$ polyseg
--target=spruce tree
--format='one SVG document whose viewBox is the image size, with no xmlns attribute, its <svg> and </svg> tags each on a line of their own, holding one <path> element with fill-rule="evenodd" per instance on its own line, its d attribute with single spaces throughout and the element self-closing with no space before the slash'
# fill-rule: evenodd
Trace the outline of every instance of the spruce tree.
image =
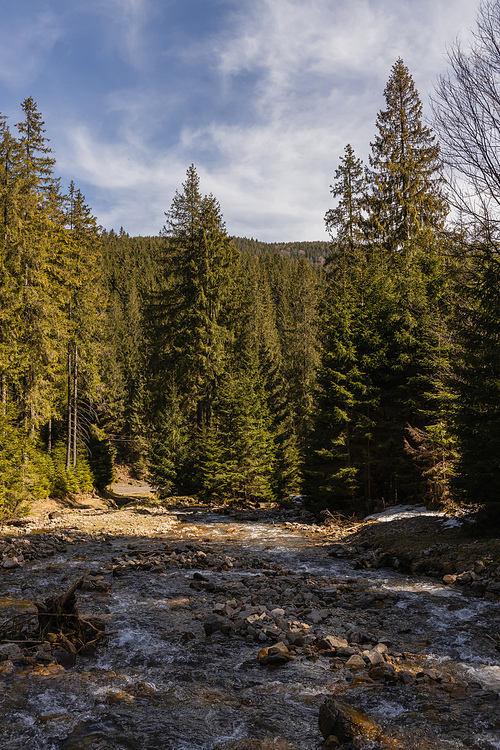
<svg viewBox="0 0 500 750">
<path fill-rule="evenodd" d="M 231 325 L 232 294 L 238 256 L 227 234 L 220 207 L 213 195 L 201 195 L 196 167 L 190 165 L 182 192 L 176 192 L 170 209 L 166 214 L 166 224 L 164 228 L 163 275 L 148 307 L 149 346 L 148 350 L 151 373 L 150 388 L 152 409 L 161 414 L 170 409 L 162 396 L 174 389 L 187 433 L 188 447 L 184 464 L 178 467 L 176 482 L 178 486 L 188 487 L 200 474 L 199 468 L 200 456 L 197 452 L 203 432 L 211 427 L 218 385 L 225 370 L 231 337 Z"/>
<path fill-rule="evenodd" d="M 33 99 L 28 97 L 21 105 L 26 119 L 16 125 L 20 135 L 18 142 L 19 155 L 17 167 L 19 183 L 14 219 L 18 226 L 16 241 L 10 248 L 7 261 L 9 273 L 14 280 L 18 322 L 15 340 L 15 364 L 18 382 L 15 388 L 21 418 L 32 433 L 51 415 L 54 392 L 54 381 L 57 371 L 64 328 L 63 313 L 64 300 L 61 281 L 61 258 L 64 246 L 60 230 L 63 222 L 62 200 L 57 179 L 53 176 L 54 159 L 45 136 L 44 123 Z"/>
<path fill-rule="evenodd" d="M 400 57 L 394 65 L 384 93 L 387 108 L 379 112 L 376 123 L 377 136 L 371 145 L 368 204 L 373 240 L 380 243 L 389 251 L 401 250 L 412 239 L 426 230 L 433 230 L 442 227 L 447 208 L 442 192 L 441 165 L 438 144 L 431 130 L 422 123 L 422 104 L 410 73 Z"/>
<path fill-rule="evenodd" d="M 369 503 L 371 498 L 370 459 L 371 409 L 369 368 L 371 363 L 366 343 L 378 343 L 369 320 L 369 303 L 373 273 L 369 273 L 368 253 L 364 241 L 364 217 L 363 213 L 364 185 L 362 162 L 355 157 L 352 147 L 348 145 L 337 169 L 331 191 L 338 204 L 325 215 L 326 225 L 332 239 L 331 249 L 326 261 L 326 283 L 320 311 L 319 353 L 320 359 L 313 432 L 311 436 L 307 465 L 307 491 L 330 506 L 347 510 L 360 509 L 365 501 Z"/>
<path fill-rule="evenodd" d="M 228 237 L 219 204 L 212 195 L 202 196 L 195 167 L 190 165 L 182 193 L 176 192 L 170 210 L 166 213 L 164 262 L 166 271 L 165 280 L 155 312 L 159 317 L 153 325 L 160 348 L 155 347 L 155 359 L 165 373 L 175 373 L 176 381 L 195 415 L 197 427 L 210 423 L 214 388 L 218 377 L 223 370 L 228 327 L 226 318 L 237 255 Z"/>
<path fill-rule="evenodd" d="M 458 337 L 460 349 L 454 368 L 454 385 L 457 395 L 454 424 L 454 433 L 458 442 L 459 454 L 452 486 L 461 500 L 471 504 L 479 504 L 478 519 L 483 529 L 494 531 L 500 529 L 500 463 L 499 459 L 500 433 L 500 294 L 500 255 L 497 243 L 480 236 L 469 248 L 472 264 L 467 281 L 467 300 L 461 304 Z"/>
<path fill-rule="evenodd" d="M 341 262 L 347 273 L 347 266 L 359 255 L 360 249 L 365 243 L 364 223 L 365 193 L 365 175 L 362 161 L 356 157 L 351 145 L 347 144 L 335 174 L 335 181 L 331 188 L 331 193 L 334 199 L 338 199 L 335 207 L 328 210 L 325 216 L 326 227 L 331 237 L 332 243 L 327 261 L 332 262 L 334 256 L 342 255 Z"/>
<path fill-rule="evenodd" d="M 398 59 L 385 90 L 387 109 L 377 115 L 378 136 L 372 145 L 371 166 L 363 180 L 362 165 L 348 146 L 337 170 L 332 192 L 338 203 L 325 217 L 333 242 L 327 265 L 327 290 L 321 327 L 321 361 L 315 430 L 312 434 L 309 473 L 311 490 L 330 504 L 367 511 L 379 504 L 422 499 L 426 487 L 408 440 L 408 424 L 414 435 L 428 427 L 437 436 L 442 403 L 438 403 L 440 346 L 435 316 L 444 292 L 439 231 L 446 213 L 439 172 L 439 150 L 430 130 L 421 124 L 421 103 L 406 66 Z"/>
<path fill-rule="evenodd" d="M 71 182 L 65 206 L 65 242 L 64 262 L 66 281 L 66 302 L 67 348 L 66 357 L 67 403 L 67 438 L 66 471 L 77 464 L 78 441 L 82 439 L 90 445 L 90 424 L 83 414 L 78 414 L 79 404 L 85 399 L 91 403 L 96 400 L 100 380 L 99 371 L 101 348 L 101 327 L 104 321 L 103 312 L 106 306 L 106 296 L 103 281 L 101 245 L 97 223 L 82 193 Z"/>
</svg>

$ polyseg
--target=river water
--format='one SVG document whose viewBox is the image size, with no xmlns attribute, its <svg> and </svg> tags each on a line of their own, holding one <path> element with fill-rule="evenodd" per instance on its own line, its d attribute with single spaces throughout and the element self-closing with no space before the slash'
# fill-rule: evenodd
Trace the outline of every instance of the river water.
<svg viewBox="0 0 500 750">
<path fill-rule="evenodd" d="M 79 656 L 73 668 L 54 663 L 31 665 L 16 664 L 13 673 L 0 676 L 0 747 L 4 750 L 198 750 L 271 748 L 297 750 L 319 750 L 323 742 L 318 726 L 318 709 L 326 695 L 341 695 L 363 710 L 383 729 L 384 741 L 357 740 L 357 748 L 389 747 L 438 749 L 471 747 L 486 750 L 500 749 L 500 668 L 494 636 L 500 629 L 500 606 L 498 600 L 465 597 L 461 592 L 421 577 L 406 577 L 387 570 L 354 571 L 347 562 L 327 556 L 328 548 L 304 528 L 278 522 L 241 521 L 234 517 L 204 512 L 185 512 L 181 524 L 141 538 L 136 535 L 73 534 L 65 552 L 51 558 L 35 561 L 2 575 L 0 583 L 0 618 L 29 609 L 31 602 L 65 589 L 85 571 L 101 572 L 110 584 L 110 591 L 79 593 L 80 614 L 103 617 L 109 637 L 92 656 Z M 262 646 L 248 639 L 215 633 L 206 638 L 203 624 L 216 605 L 244 596 L 269 608 L 281 607 L 311 625 L 311 633 L 343 636 L 358 628 L 362 641 L 387 643 L 400 666 L 410 661 L 421 678 L 410 685 L 372 682 L 350 673 L 327 658 L 301 654 L 280 669 L 263 668 L 256 657 Z M 155 570 L 129 569 L 121 575 L 112 575 L 113 563 L 140 549 L 179 546 L 175 566 Z M 194 550 L 224 554 L 231 558 L 221 571 L 192 565 Z M 340 585 L 347 588 L 341 604 L 328 603 L 329 615 L 315 622 L 314 612 L 325 605 L 324 593 Z M 213 590 L 192 587 L 195 573 L 209 580 Z M 360 599 L 369 591 L 375 605 L 365 607 Z M 426 668 L 440 673 L 434 680 L 425 675 Z M 181 559 L 186 543 L 188 555 L 186 566 Z"/>
</svg>

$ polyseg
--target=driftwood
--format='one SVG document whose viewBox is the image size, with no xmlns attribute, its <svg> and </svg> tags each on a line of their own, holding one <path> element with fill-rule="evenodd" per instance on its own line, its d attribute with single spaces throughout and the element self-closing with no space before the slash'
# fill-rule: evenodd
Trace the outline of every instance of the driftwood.
<svg viewBox="0 0 500 750">
<path fill-rule="evenodd" d="M 34 602 L 38 612 L 38 629 L 42 636 L 46 636 L 48 632 L 55 632 L 61 629 L 78 628 L 79 623 L 79 619 L 76 607 L 75 591 L 81 586 L 85 576 L 82 576 L 71 585 L 69 589 L 58 596 L 52 596 L 47 598 L 42 602 Z"/>
<path fill-rule="evenodd" d="M 93 647 L 107 635 L 101 627 L 101 623 L 80 617 L 77 610 L 75 593 L 85 580 L 84 574 L 70 586 L 66 591 L 59 595 L 46 598 L 43 602 L 34 602 L 38 612 L 38 631 L 43 639 L 49 641 L 53 644 L 57 644 L 69 653 L 79 653 Z"/>
<path fill-rule="evenodd" d="M 78 613 L 75 594 L 85 579 L 84 574 L 61 594 L 49 596 L 42 601 L 34 603 L 38 614 L 32 613 L 15 616 L 0 624 L 0 642 L 16 643 L 31 647 L 48 642 L 54 650 L 59 649 L 75 655 L 84 651 L 90 651 L 94 649 L 97 643 L 108 635 L 104 630 L 102 623 L 98 619 L 91 618 L 83 619 Z M 30 622 L 37 620 L 37 625 L 33 631 L 33 626 L 28 628 Z"/>
</svg>

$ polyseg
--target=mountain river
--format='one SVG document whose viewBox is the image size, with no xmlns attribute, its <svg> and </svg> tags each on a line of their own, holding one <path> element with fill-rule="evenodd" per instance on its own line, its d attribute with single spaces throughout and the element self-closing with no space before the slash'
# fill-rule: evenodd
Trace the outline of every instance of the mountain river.
<svg viewBox="0 0 500 750">
<path fill-rule="evenodd" d="M 354 739 L 344 747 L 442 750 L 456 748 L 500 749 L 499 597 L 475 598 L 430 579 L 383 570 L 354 570 L 350 563 L 327 555 L 333 540 L 303 523 L 287 523 L 283 517 L 234 516 L 198 509 L 175 512 L 128 509 L 116 512 L 75 511 L 46 526 L 16 532 L 36 551 L 19 566 L 0 572 L 0 620 L 35 611 L 32 603 L 67 588 L 85 572 L 89 582 L 76 594 L 81 617 L 101 617 L 108 635 L 92 654 L 77 656 L 75 663 L 39 650 L 32 659 L 0 661 L 0 747 L 5 750 L 321 750 L 324 740 L 318 726 L 319 707 L 326 696 L 338 697 L 366 713 L 377 730 Z M 352 653 L 367 657 L 377 647 L 390 671 L 378 679 L 368 668 L 345 666 Z M 257 654 L 277 641 L 285 641 L 290 649 L 283 664 L 266 666 Z M 318 648 L 319 639 L 328 635 L 348 640 L 347 650 Z"/>
</svg>

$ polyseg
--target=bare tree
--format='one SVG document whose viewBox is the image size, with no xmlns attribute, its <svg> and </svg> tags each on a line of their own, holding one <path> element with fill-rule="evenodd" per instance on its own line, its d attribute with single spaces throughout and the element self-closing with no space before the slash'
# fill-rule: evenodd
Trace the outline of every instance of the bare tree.
<svg viewBox="0 0 500 750">
<path fill-rule="evenodd" d="M 434 95 L 431 99 L 435 122 L 435 128 L 440 137 L 442 158 L 449 170 L 449 179 L 454 206 L 476 223 L 480 222 L 483 230 L 488 229 L 493 233 L 500 228 L 500 0 L 483 0 L 478 10 L 477 26 L 466 49 L 458 40 L 448 51 L 449 72 L 439 78 Z"/>
</svg>

